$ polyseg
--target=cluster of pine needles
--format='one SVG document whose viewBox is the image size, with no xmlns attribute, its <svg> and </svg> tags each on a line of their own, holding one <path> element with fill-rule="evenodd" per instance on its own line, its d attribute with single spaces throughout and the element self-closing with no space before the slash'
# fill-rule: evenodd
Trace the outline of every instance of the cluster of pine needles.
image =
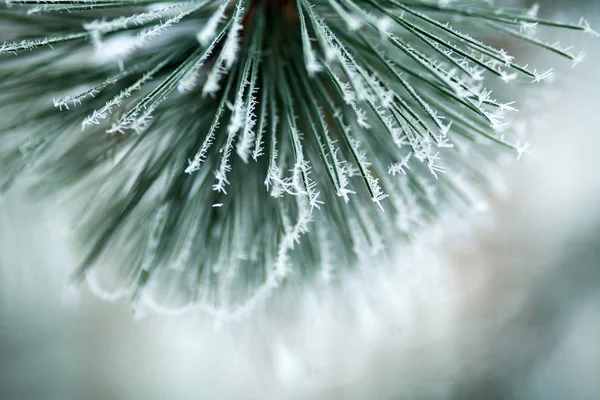
<svg viewBox="0 0 600 400">
<path fill-rule="evenodd" d="M 522 154 L 528 145 L 513 140 L 503 116 L 516 108 L 510 93 L 518 93 L 519 82 L 544 80 L 552 71 L 540 71 L 520 64 L 504 50 L 485 44 L 523 41 L 579 63 L 584 56 L 539 38 L 538 31 L 559 28 L 594 33 L 584 19 L 575 25 L 540 19 L 534 9 L 499 8 L 490 1 L 460 0 L 7 0 L 0 8 L 0 193 L 8 192 L 25 175 L 36 193 L 59 191 L 88 199 L 74 219 L 75 238 L 85 254 L 73 278 L 88 280 L 92 288 L 107 298 L 130 296 L 134 304 L 180 311 L 196 306 L 223 319 L 246 315 L 282 285 L 299 285 L 316 280 L 337 281 L 345 270 L 383 260 L 396 243 L 413 239 L 423 228 L 451 212 L 476 206 L 479 194 L 495 182 L 490 178 L 498 157 L 507 150 Z M 509 100 L 497 100 L 489 87 L 493 88 Z"/>
</svg>

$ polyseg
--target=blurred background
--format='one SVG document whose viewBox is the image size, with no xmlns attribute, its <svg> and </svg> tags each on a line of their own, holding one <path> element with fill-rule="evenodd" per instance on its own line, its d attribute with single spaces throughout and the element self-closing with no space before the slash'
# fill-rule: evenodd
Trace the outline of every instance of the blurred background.
<svg viewBox="0 0 600 400">
<path fill-rule="evenodd" d="M 68 233 L 63 210 L 41 202 L 33 202 L 17 191 L 0 202 L 0 399 L 512 399 L 600 399 L 600 175 L 597 170 L 600 130 L 597 117 L 600 109 L 600 42 L 597 38 L 566 34 L 562 40 L 586 51 L 586 61 L 572 70 L 570 64 L 527 47 L 517 56 L 535 58 L 536 63 L 555 66 L 556 82 L 520 104 L 521 114 L 534 115 L 522 124 L 533 153 L 517 164 L 505 166 L 507 195 L 492 199 L 489 211 L 470 220 L 470 229 L 447 227 L 430 246 L 433 254 L 399 248 L 396 269 L 382 277 L 354 277 L 357 290 L 349 292 L 311 291 L 283 301 L 280 306 L 250 323 L 220 327 L 200 315 L 172 316 L 134 316 L 127 301 L 105 302 L 90 294 L 87 288 L 70 288 L 65 282 L 73 262 L 66 244 Z M 541 14 L 572 20 L 584 15 L 596 29 L 600 28 L 600 4 L 596 1 L 543 0 Z"/>
</svg>

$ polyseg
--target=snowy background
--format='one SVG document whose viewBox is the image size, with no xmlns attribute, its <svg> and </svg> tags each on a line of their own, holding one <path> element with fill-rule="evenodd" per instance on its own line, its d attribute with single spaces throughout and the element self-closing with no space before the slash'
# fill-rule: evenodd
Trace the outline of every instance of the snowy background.
<svg viewBox="0 0 600 400">
<path fill-rule="evenodd" d="M 506 167 L 508 195 L 491 201 L 490 213 L 474 218 L 472 231 L 446 229 L 439 242 L 429 245 L 438 256 L 418 254 L 399 248 L 395 271 L 380 279 L 356 280 L 356 290 L 344 293 L 318 292 L 292 298 L 254 323 L 216 328 L 211 321 L 196 315 L 175 318 L 151 315 L 135 320 L 126 301 L 106 304 L 88 292 L 64 286 L 73 261 L 66 246 L 65 210 L 30 201 L 17 192 L 0 202 L 0 399 L 456 399 L 600 399 L 600 175 L 597 171 L 600 134 L 598 115 L 600 108 L 600 40 L 579 35 L 568 36 L 561 42 L 573 44 L 589 53 L 585 63 L 572 70 L 569 64 L 545 55 L 538 61 L 556 65 L 557 79 L 552 88 L 542 89 L 543 96 L 520 106 L 536 116 L 524 126 L 533 153 L 517 164 Z M 600 7 L 591 3 L 544 1 L 557 12 L 566 7 L 569 15 L 585 15 L 596 29 L 600 26 Z"/>
</svg>

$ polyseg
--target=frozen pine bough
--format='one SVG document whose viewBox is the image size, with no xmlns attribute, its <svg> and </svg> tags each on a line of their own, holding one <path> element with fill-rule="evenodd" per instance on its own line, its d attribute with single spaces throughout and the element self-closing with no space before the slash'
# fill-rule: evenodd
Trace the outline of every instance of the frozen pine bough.
<svg viewBox="0 0 600 400">
<path fill-rule="evenodd" d="M 86 200 L 73 221 L 74 236 L 84 256 L 72 277 L 87 280 L 92 289 L 109 300 L 128 295 L 134 304 L 179 312 L 196 306 L 222 319 L 243 317 L 278 291 L 316 281 L 340 282 L 344 273 L 377 257 L 385 257 L 396 243 L 413 240 L 422 228 L 448 214 L 471 208 L 479 203 L 477 194 L 495 183 L 488 178 L 499 156 L 511 151 L 521 155 L 528 146 L 512 139 L 503 117 L 514 108 L 520 82 L 540 82 L 552 72 L 521 65 L 503 49 L 486 44 L 489 39 L 508 38 L 544 48 L 577 63 L 584 56 L 544 38 L 556 36 L 556 29 L 572 29 L 597 35 L 586 22 L 564 23 L 540 19 L 536 9 L 501 8 L 489 1 L 369 0 L 159 0 L 7 0 L 0 8 L 0 161 L 2 165 L 0 188 L 5 193 L 25 175 L 36 193 L 62 192 Z M 497 99 L 490 88 L 501 85 Z"/>
</svg>

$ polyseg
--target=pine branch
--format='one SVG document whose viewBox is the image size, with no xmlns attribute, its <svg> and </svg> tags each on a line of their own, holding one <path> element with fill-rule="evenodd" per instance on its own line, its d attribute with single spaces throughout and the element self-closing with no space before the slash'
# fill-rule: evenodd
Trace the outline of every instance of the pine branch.
<svg viewBox="0 0 600 400">
<path fill-rule="evenodd" d="M 538 82 L 551 75 L 519 63 L 505 51 L 484 43 L 486 38 L 502 35 L 552 52 L 576 63 L 584 58 L 562 45 L 548 43 L 536 34 L 538 30 L 569 29 L 597 35 L 585 20 L 572 24 L 538 19 L 536 11 L 495 7 L 488 1 L 376 0 L 10 0 L 0 7 L 0 90 L 1 190 L 6 193 L 23 174 L 40 177 L 36 190 L 61 191 L 93 182 L 90 198 L 76 222 L 76 235 L 86 256 L 74 274 L 76 280 L 87 278 L 93 288 L 110 299 L 126 294 L 139 304 L 186 309 L 193 304 L 223 319 L 248 314 L 287 281 L 292 285 L 311 279 L 332 279 L 362 259 L 382 253 L 401 239 L 408 240 L 441 215 L 474 206 L 476 191 L 485 190 L 497 156 L 508 148 L 522 155 L 527 145 L 512 141 L 503 116 L 513 108 L 516 91 L 506 100 L 495 99 L 488 88 L 523 79 Z M 518 85 L 501 88 L 502 98 Z"/>
</svg>

